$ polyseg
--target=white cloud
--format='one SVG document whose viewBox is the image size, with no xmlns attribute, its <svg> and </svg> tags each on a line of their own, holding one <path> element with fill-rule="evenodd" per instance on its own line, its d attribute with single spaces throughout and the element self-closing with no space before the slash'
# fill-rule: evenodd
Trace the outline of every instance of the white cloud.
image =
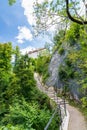
<svg viewBox="0 0 87 130">
<path fill-rule="evenodd" d="M 84 16 L 85 14 L 85 6 L 83 2 L 84 1 L 80 1 L 80 11 L 79 9 L 78 13 L 80 16 Z"/>
<path fill-rule="evenodd" d="M 17 37 L 16 35 L 17 42 L 20 43 L 24 43 L 25 40 L 31 41 L 32 39 L 33 38 L 31 33 L 29 29 L 25 26 L 18 26 L 19 33 Z"/>
<path fill-rule="evenodd" d="M 33 25 L 35 22 L 33 15 L 33 4 L 34 0 L 29 1 L 31 0 L 22 0 L 21 6 L 24 8 L 24 14 L 27 18 L 28 21 L 30 25 Z"/>
<path fill-rule="evenodd" d="M 35 50 L 35 48 L 31 46 L 28 46 L 28 47 L 20 50 L 21 54 L 24 54 L 22 55 L 26 54 L 31 51 Z"/>
<path fill-rule="evenodd" d="M 37 1 L 35 0 L 30 0 L 32 1 L 28 0 L 22 0 L 21 6 L 24 8 L 24 14 L 27 18 L 29 24 L 31 25 L 35 25 L 35 17 L 33 15 L 34 10 L 33 7 L 33 3 Z M 40 4 L 46 0 L 38 0 L 38 4 L 39 2 Z M 53 0 L 48 0 L 49 2 Z"/>
</svg>

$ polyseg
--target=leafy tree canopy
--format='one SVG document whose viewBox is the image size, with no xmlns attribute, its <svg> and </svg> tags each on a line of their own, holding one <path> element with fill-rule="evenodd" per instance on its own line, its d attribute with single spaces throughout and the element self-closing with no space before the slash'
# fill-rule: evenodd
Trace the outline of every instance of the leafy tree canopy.
<svg viewBox="0 0 87 130">
<path fill-rule="evenodd" d="M 16 1 L 17 0 L 8 0 L 9 4 L 9 5 L 13 5 Z"/>
<path fill-rule="evenodd" d="M 38 0 L 34 3 L 34 14 L 36 19 L 36 23 L 35 28 L 37 32 L 37 33 L 41 33 L 42 31 L 47 30 L 51 27 L 55 25 L 57 25 L 57 27 L 61 27 L 59 26 L 63 25 L 63 29 L 64 27 L 69 19 L 68 14 L 67 16 L 67 11 L 66 9 L 67 5 L 66 1 L 62 0 L 55 0 L 57 1 L 53 0 L 49 1 L 49 0 L 44 1 L 41 5 Z M 69 11 L 73 18 L 74 16 L 76 19 L 80 19 L 81 18 L 78 13 L 78 10 L 80 6 L 80 2 L 78 0 L 76 1 L 71 0 L 70 2 L 69 0 Z"/>
</svg>

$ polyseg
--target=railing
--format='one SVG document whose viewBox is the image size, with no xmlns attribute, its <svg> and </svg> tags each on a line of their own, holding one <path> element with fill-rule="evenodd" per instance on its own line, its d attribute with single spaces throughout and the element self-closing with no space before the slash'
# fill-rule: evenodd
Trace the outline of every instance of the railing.
<svg viewBox="0 0 87 130">
<path fill-rule="evenodd" d="M 68 111 L 66 109 L 66 102 L 64 101 L 65 102 L 60 102 L 57 106 L 54 112 L 48 122 L 44 129 L 44 130 L 48 130 L 49 127 L 52 122 L 53 119 L 56 113 L 58 113 L 58 115 L 60 118 L 60 130 L 68 130 L 69 114 Z M 64 106 L 63 107 L 63 105 L 64 105 Z"/>
<path fill-rule="evenodd" d="M 52 121 L 52 120 L 57 112 L 58 112 L 58 108 L 56 108 L 54 113 L 53 113 L 46 126 L 44 129 L 45 130 L 47 130 L 49 127 Z"/>
<path fill-rule="evenodd" d="M 54 93 L 52 87 L 51 90 L 49 91 L 46 86 L 44 88 L 42 82 L 42 81 L 38 75 L 36 73 L 35 75 L 35 80 L 36 78 L 38 88 L 45 93 L 52 99 L 56 102 L 57 105 L 54 112 L 48 122 L 44 129 L 44 130 L 48 130 L 49 127 L 52 122 L 53 119 L 56 113 L 58 112 L 58 116 L 60 117 L 60 130 L 68 130 L 69 117 L 69 113 L 66 109 L 66 104 L 67 104 L 65 100 L 66 99 L 62 99 L 62 101 L 58 96 L 57 98 L 57 94 L 54 90 Z M 51 92 L 51 95 L 53 92 L 53 97 L 50 96 L 50 92 Z"/>
</svg>

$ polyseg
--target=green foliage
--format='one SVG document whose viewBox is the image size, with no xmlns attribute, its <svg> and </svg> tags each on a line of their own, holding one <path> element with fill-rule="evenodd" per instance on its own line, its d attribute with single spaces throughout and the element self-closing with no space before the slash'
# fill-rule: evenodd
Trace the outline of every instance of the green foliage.
<svg viewBox="0 0 87 130">
<path fill-rule="evenodd" d="M 72 66 L 71 67 L 69 66 L 63 66 L 61 65 L 59 69 L 59 75 L 61 80 L 64 81 L 65 81 L 71 78 L 74 78 L 74 70 Z"/>
<path fill-rule="evenodd" d="M 54 43 L 53 52 L 54 52 L 59 49 L 60 49 L 65 37 L 65 31 L 64 30 L 60 30 L 54 37 L 53 42 Z"/>
<path fill-rule="evenodd" d="M 14 69 L 13 71 L 15 72 L 18 71 L 17 68 L 19 63 L 20 57 L 20 51 L 18 46 L 16 46 L 16 48 L 14 50 L 14 60 L 15 58 L 14 66 L 13 70 Z"/>
<path fill-rule="evenodd" d="M 15 103 L 11 106 L 10 107 L 9 114 L 6 114 L 5 118 L 2 121 L 3 126 L 4 124 L 6 125 L 2 127 L 4 128 L 5 127 L 11 129 L 12 128 L 16 129 L 17 128 L 18 130 L 22 129 L 21 130 L 25 129 L 25 130 L 29 129 L 30 130 L 42 130 L 49 120 L 51 116 L 51 115 L 50 111 L 45 109 L 46 108 L 42 109 L 39 109 L 39 107 L 37 103 L 27 103 L 23 98 L 21 101 L 17 101 L 17 103 Z M 55 129 L 53 128 L 58 128 L 57 124 L 59 120 L 58 116 L 57 116 L 51 125 L 49 129 L 50 130 Z M 56 127 L 55 125 L 56 122 Z"/>
<path fill-rule="evenodd" d="M 59 43 L 59 47 L 61 45 L 65 35 L 65 31 L 64 30 L 60 30 L 54 37 L 53 42 L 54 40 L 54 45 L 56 45 L 56 47 Z"/>
<path fill-rule="evenodd" d="M 64 48 L 60 47 L 62 48 L 59 48 L 58 52 L 61 56 L 64 52 Z"/>
<path fill-rule="evenodd" d="M 48 71 L 48 67 L 50 60 L 50 56 L 39 56 L 36 63 L 36 70 L 39 74 L 43 76 L 44 77 L 42 77 L 44 82 L 45 82 L 49 75 Z"/>
<path fill-rule="evenodd" d="M 67 60 L 65 61 L 66 65 L 65 69 L 63 68 L 62 67 L 62 72 L 60 74 L 62 75 L 62 79 L 64 77 L 66 81 L 68 81 L 67 78 L 69 79 L 69 78 L 73 79 L 74 78 L 76 80 L 80 87 L 79 91 L 81 95 L 81 102 L 82 104 L 81 109 L 85 111 L 84 112 L 86 115 L 87 117 L 87 77 L 86 79 L 87 75 L 87 37 L 86 33 L 87 33 L 86 31 L 87 27 L 83 28 L 83 26 L 78 25 L 74 23 L 73 23 L 68 30 L 66 34 L 66 42 L 67 40 L 70 44 L 71 45 L 75 45 L 72 48 L 69 52 L 67 56 L 68 62 Z M 67 66 L 68 68 L 66 72 L 66 70 Z M 67 73 L 68 71 L 68 75 L 67 77 Z"/>
<path fill-rule="evenodd" d="M 67 41 L 71 44 L 69 45 L 74 45 L 78 40 L 80 37 L 80 25 L 76 24 L 77 23 L 72 23 L 70 26 L 69 30 L 67 30 L 66 37 L 66 41 Z"/>
<path fill-rule="evenodd" d="M 0 44 L 0 68 L 4 68 L 2 69 L 9 71 L 11 70 L 11 65 L 12 51 L 12 47 L 11 43 L 6 43 L 4 44 Z"/>
<path fill-rule="evenodd" d="M 65 91 L 64 89 L 68 90 L 69 91 L 70 80 L 74 80 L 79 85 L 80 89 L 78 90 L 80 93 L 81 103 L 82 103 L 81 107 L 84 111 L 84 112 L 87 117 L 87 77 L 86 79 L 87 75 L 87 26 L 85 26 L 85 28 L 82 26 L 75 23 L 72 23 L 66 32 L 65 39 L 66 40 L 62 40 L 64 39 L 64 35 L 63 37 L 58 37 L 61 36 L 60 34 L 56 35 L 54 39 L 55 46 L 53 47 L 57 48 L 54 50 L 58 50 L 58 53 L 59 51 L 61 55 L 63 53 L 63 49 L 61 47 L 62 45 L 65 50 L 66 52 L 67 50 L 67 55 L 64 61 L 58 70 L 60 80 L 61 80 L 64 85 L 65 87 L 66 85 L 65 89 L 63 86 L 63 91 Z M 65 42 L 68 43 L 67 46 L 63 43 Z"/>
<path fill-rule="evenodd" d="M 21 56 L 21 58 L 18 56 L 17 60 L 15 60 L 14 72 L 18 74 L 17 75 L 21 72 L 21 70 L 25 69 L 29 69 L 30 67 L 31 62 L 30 61 L 30 57 L 29 59 L 28 55 L 24 55 L 26 56 Z M 19 72 L 18 73 L 18 71 L 19 71 Z"/>
<path fill-rule="evenodd" d="M 82 102 L 82 106 L 83 108 L 87 108 L 87 97 L 83 97 L 81 100 Z M 86 111 L 87 111 L 87 110 L 86 109 Z"/>
<path fill-rule="evenodd" d="M 20 87 L 20 89 L 19 93 L 24 96 L 24 97 L 29 99 L 32 95 L 33 97 L 32 92 L 32 90 L 35 88 L 32 88 L 36 86 L 36 83 L 34 79 L 34 76 L 32 68 L 30 67 L 31 63 L 31 62 L 30 58 L 26 55 L 25 56 L 21 56 L 21 57 L 18 61 L 17 66 L 14 66 L 15 69 L 16 67 L 15 71 L 16 75 L 19 80 L 18 83 L 20 85 L 19 89 Z"/>
<path fill-rule="evenodd" d="M 66 1 L 62 0 L 58 0 L 54 1 L 56 0 L 48 1 L 49 0 L 44 1 L 40 4 L 41 3 L 37 0 L 38 1 L 34 2 L 34 13 L 36 20 L 36 24 L 34 28 L 37 35 L 37 33 L 42 33 L 42 32 L 47 30 L 51 27 L 55 25 L 57 25 L 57 30 L 59 26 L 59 29 L 62 24 L 64 29 L 65 27 L 66 29 L 66 24 L 68 20 L 67 14 L 66 11 Z M 75 11 L 77 6 L 79 9 L 79 4 L 80 6 L 79 2 L 73 1 L 74 2 L 70 1 L 69 2 L 70 10 L 69 10 L 72 16 L 76 18 L 76 14 L 77 15 Z M 77 5 L 76 7 L 74 6 Z M 78 16 L 77 17 L 78 19 Z"/>
<path fill-rule="evenodd" d="M 16 1 L 17 0 L 8 0 L 9 4 L 9 5 L 13 5 Z"/>
<path fill-rule="evenodd" d="M 34 79 L 34 66 L 36 65 L 36 61 L 28 57 L 28 55 L 22 56 L 21 57 L 19 49 L 17 46 L 14 52 L 10 43 L 6 43 L 8 44 L 0 44 L 0 130 L 40 130 L 44 129 L 45 126 L 50 118 L 52 113 L 52 109 L 51 107 L 49 98 L 43 93 L 38 90 L 36 86 L 36 83 Z M 57 124 L 59 121 L 59 117 L 57 116 L 55 121 L 53 121 L 53 124 L 49 130 L 50 130 L 54 129 L 54 126 L 58 127 Z M 11 63 L 11 58 L 14 53 L 15 60 L 14 62 L 13 69 Z M 42 59 L 43 63 L 49 64 L 48 63 L 49 57 L 47 58 L 44 57 L 45 63 Z M 47 68 L 43 69 L 46 71 Z"/>
<path fill-rule="evenodd" d="M 21 87 L 19 83 L 19 78 L 13 73 L 12 73 L 9 79 L 9 83 L 7 89 L 6 87 L 5 96 L 7 100 L 8 98 L 8 102 L 11 103 L 12 101 L 12 99 L 13 101 L 15 97 L 20 94 Z"/>
</svg>

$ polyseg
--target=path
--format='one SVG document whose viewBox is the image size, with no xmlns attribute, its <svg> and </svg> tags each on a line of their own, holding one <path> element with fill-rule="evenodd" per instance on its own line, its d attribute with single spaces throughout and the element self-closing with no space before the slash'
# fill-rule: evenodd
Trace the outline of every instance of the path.
<svg viewBox="0 0 87 130">
<path fill-rule="evenodd" d="M 69 105 L 67 105 L 67 108 L 69 112 L 70 116 L 69 124 L 68 129 L 69 130 L 87 130 L 86 122 L 85 121 L 84 117 L 81 112 L 78 112 L 80 111 L 76 108 Z"/>
<path fill-rule="evenodd" d="M 87 130 L 87 127 L 84 117 L 80 111 L 79 113 L 79 110 L 77 108 L 73 107 L 68 104 L 66 106 L 70 116 L 69 120 L 68 129 L 69 130 Z M 40 77 L 35 73 L 34 75 L 35 79 L 37 82 L 37 87 L 42 91 L 45 93 L 52 99 L 57 103 L 57 98 L 56 94 L 54 91 L 53 87 L 49 87 L 49 91 L 46 86 L 44 87 L 43 88 L 42 82 Z M 60 97 L 59 99 L 58 97 L 58 102 L 61 101 Z M 55 97 L 54 98 L 54 93 L 55 93 Z"/>
</svg>

